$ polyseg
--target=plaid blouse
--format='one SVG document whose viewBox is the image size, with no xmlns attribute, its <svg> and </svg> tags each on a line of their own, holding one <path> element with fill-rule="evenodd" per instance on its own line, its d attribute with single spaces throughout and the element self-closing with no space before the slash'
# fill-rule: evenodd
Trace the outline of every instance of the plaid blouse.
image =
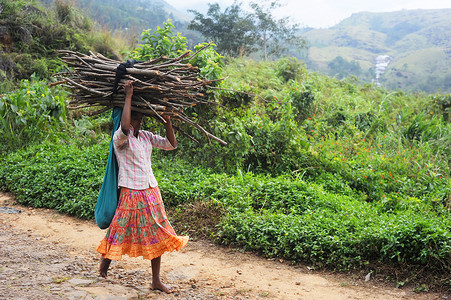
<svg viewBox="0 0 451 300">
<path fill-rule="evenodd" d="M 152 187 L 156 187 L 158 184 L 154 176 L 151 164 L 151 155 L 153 147 L 165 150 L 171 150 L 175 149 L 167 138 L 156 135 L 148 131 L 140 130 L 137 138 L 133 135 L 134 130 L 131 125 L 128 137 L 123 133 L 121 127 L 114 133 L 113 140 L 113 144 L 116 157 L 119 166 L 118 183 L 118 187 L 126 187 L 131 189 L 142 190 Z"/>
</svg>

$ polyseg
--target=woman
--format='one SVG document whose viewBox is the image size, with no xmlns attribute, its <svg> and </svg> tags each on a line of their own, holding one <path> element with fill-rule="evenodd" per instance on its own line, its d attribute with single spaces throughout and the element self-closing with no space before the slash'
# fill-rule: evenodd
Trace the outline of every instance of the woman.
<svg viewBox="0 0 451 300">
<path fill-rule="evenodd" d="M 142 113 L 131 111 L 131 104 L 133 92 L 133 81 L 127 81 L 124 86 L 126 96 L 119 129 L 114 133 L 113 140 L 114 150 L 119 166 L 118 185 L 120 189 L 120 195 L 116 212 L 105 237 L 96 250 L 102 254 L 99 271 L 101 277 L 106 277 L 111 260 L 120 260 L 123 254 L 133 257 L 143 256 L 144 259 L 150 259 L 152 268 L 152 288 L 160 290 L 167 293 L 171 293 L 171 288 L 162 283 L 160 279 L 160 273 L 161 255 L 167 251 L 179 250 L 187 244 L 189 236 L 177 236 L 167 218 L 158 185 L 152 170 L 150 157 L 153 147 L 166 150 L 172 150 L 177 147 L 177 143 L 169 116 L 164 116 L 166 132 L 165 138 L 146 131 L 140 130 L 143 117 Z"/>
</svg>

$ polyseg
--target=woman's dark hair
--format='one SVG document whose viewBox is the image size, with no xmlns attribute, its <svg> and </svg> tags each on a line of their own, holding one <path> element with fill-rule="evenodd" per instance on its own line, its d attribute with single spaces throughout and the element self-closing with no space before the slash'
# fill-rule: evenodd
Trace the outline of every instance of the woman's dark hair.
<svg viewBox="0 0 451 300">
<path fill-rule="evenodd" d="M 144 115 L 140 112 L 132 110 L 131 113 L 131 118 L 135 118 L 135 119 L 139 116 L 143 117 L 142 116 Z"/>
</svg>

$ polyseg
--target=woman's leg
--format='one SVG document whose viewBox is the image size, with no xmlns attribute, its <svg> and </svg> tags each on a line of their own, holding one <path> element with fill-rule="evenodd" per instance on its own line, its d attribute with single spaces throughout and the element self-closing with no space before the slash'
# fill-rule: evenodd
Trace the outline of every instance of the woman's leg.
<svg viewBox="0 0 451 300">
<path fill-rule="evenodd" d="M 151 260 L 152 272 L 152 287 L 153 289 L 157 289 L 167 293 L 171 293 L 172 289 L 161 282 L 160 277 L 160 276 L 161 256 L 158 257 Z"/>
<path fill-rule="evenodd" d="M 107 276 L 107 272 L 111 262 L 111 260 L 106 258 L 102 255 L 100 261 L 99 273 L 101 277 L 106 278 Z"/>
</svg>

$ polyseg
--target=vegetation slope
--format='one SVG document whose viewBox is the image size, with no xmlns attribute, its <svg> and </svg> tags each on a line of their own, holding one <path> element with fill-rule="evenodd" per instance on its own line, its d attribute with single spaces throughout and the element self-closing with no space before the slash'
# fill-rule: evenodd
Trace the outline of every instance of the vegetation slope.
<svg viewBox="0 0 451 300">
<path fill-rule="evenodd" d="M 449 95 L 412 94 L 399 91 L 394 93 L 373 85 L 332 78 L 311 72 L 293 57 L 271 62 L 259 62 L 243 58 L 231 60 L 224 67 L 206 58 L 206 66 L 224 78 L 219 90 L 209 96 L 220 105 L 194 107 L 188 113 L 211 132 L 230 143 L 227 147 L 205 141 L 197 132 L 188 132 L 203 142 L 199 145 L 178 134 L 179 150 L 165 153 L 154 151 L 153 166 L 167 205 L 172 211 L 173 221 L 181 232 L 207 236 L 220 244 L 232 245 L 270 257 L 282 258 L 296 263 L 305 262 L 318 269 L 325 268 L 340 271 L 354 270 L 382 274 L 394 284 L 423 292 L 434 289 L 448 292 L 451 286 L 451 249 L 450 148 Z M 92 218 L 108 155 L 111 120 L 108 112 L 95 118 L 66 111 L 67 91 L 62 87 L 49 84 L 49 73 L 42 78 L 31 76 L 13 85 L 0 99 L 2 149 L 0 156 L 0 188 L 15 193 L 19 202 L 36 207 L 47 207 L 83 218 Z M 26 15 L 27 1 L 21 1 L 22 5 L 10 6 L 11 12 L 35 19 L 35 14 Z M 150 119 L 145 126 L 158 134 L 161 128 Z"/>
</svg>

